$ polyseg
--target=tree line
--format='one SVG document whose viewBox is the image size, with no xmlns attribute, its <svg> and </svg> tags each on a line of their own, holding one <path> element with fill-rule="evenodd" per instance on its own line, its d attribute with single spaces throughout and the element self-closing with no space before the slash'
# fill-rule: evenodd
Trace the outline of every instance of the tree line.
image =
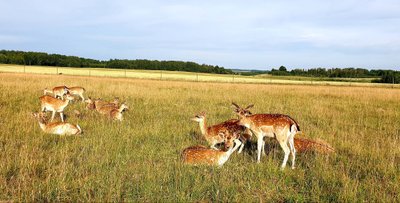
<svg viewBox="0 0 400 203">
<path fill-rule="evenodd" d="M 39 52 L 30 52 L 6 50 L 0 50 L 0 64 L 36 65 L 41 66 L 80 67 L 128 69 L 161 70 L 199 72 L 206 73 L 229 74 L 251 75 L 268 74 L 286 76 L 324 77 L 333 78 L 368 78 L 373 77 L 380 78 L 372 82 L 387 83 L 391 83 L 400 84 L 400 71 L 388 70 L 371 70 L 360 68 L 333 68 L 327 69 L 327 68 L 295 69 L 288 71 L 285 66 L 281 66 L 277 69 L 273 69 L 270 71 L 261 71 L 257 70 L 247 71 L 234 71 L 217 66 L 202 64 L 201 65 L 194 62 L 174 61 L 165 61 L 138 59 L 134 60 L 121 59 L 99 60 L 85 58 L 74 56 L 69 56 L 57 54 L 51 54 Z"/>
<path fill-rule="evenodd" d="M 56 54 L 50 54 L 39 52 L 28 52 L 20 51 L 0 50 L 0 63 L 7 64 L 32 65 L 45 66 L 73 67 L 82 68 L 80 67 L 105 68 L 128 69 L 162 70 L 180 71 L 225 74 L 234 74 L 231 70 L 222 67 L 203 64 L 198 64 L 194 62 L 172 61 L 144 60 L 146 59 L 131 60 L 123 59 L 98 60 L 79 57 Z"/>
<path fill-rule="evenodd" d="M 265 72 L 274 75 L 300 76 L 311 77 L 317 77 L 340 78 L 381 78 L 373 81 L 373 82 L 384 83 L 389 83 L 400 84 L 400 71 L 390 70 L 371 70 L 360 68 L 329 68 L 331 69 L 323 68 L 314 68 L 305 70 L 303 69 L 295 69 L 288 71 L 285 66 L 282 66 L 277 69 L 272 69 L 271 71 Z"/>
</svg>

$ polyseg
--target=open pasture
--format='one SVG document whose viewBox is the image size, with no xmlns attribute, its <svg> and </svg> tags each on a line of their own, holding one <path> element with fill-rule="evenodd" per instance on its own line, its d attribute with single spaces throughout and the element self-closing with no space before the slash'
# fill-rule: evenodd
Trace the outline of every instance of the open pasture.
<svg viewBox="0 0 400 203">
<path fill-rule="evenodd" d="M 399 84 L 370 83 L 371 81 L 378 78 L 326 78 L 312 77 L 290 76 L 274 76 L 267 74 L 251 76 L 204 73 L 200 73 L 177 71 L 153 70 L 120 69 L 98 68 L 82 68 L 60 67 L 38 66 L 30 66 L 6 64 L 0 64 L 0 72 L 23 73 L 50 74 L 56 74 L 82 76 L 118 77 L 123 78 L 131 78 L 144 79 L 161 80 L 184 81 L 209 82 L 228 83 L 239 83 L 262 84 L 286 84 L 309 85 L 322 85 L 345 86 L 377 87 L 385 87 L 400 88 Z"/>
<path fill-rule="evenodd" d="M 170 81 L 55 75 L 42 75 L 7 73 L 0 73 L 0 200 L 21 201 L 161 201 L 173 202 L 196 201 L 250 202 L 267 201 L 337 201 L 400 202 L 400 89 L 394 88 L 259 84 L 206 83 L 196 82 Z M 198 124 L 190 120 L 193 115 L 202 111 L 208 112 L 208 124 L 218 123 L 235 117 L 229 104 L 233 101 L 241 105 L 254 104 L 253 113 L 281 113 L 291 115 L 298 123 L 306 137 L 324 139 L 336 149 L 336 153 L 328 156 L 310 153 L 297 155 L 296 169 L 292 170 L 288 167 L 283 171 L 279 171 L 283 153 L 275 140 L 267 139 L 267 156 L 262 156 L 260 165 L 256 163 L 255 138 L 252 144 L 246 146 L 242 154 L 234 153 L 222 168 L 204 166 L 194 167 L 181 165 L 180 152 L 188 146 L 207 143 L 201 138 Z M 38 97 L 43 94 L 43 89 L 59 85 L 86 87 L 86 97 L 110 99 L 118 97 L 129 105 L 129 111 L 125 112 L 123 122 L 112 121 L 94 112 L 87 110 L 82 102 L 75 102 L 66 107 L 67 122 L 81 125 L 84 135 L 75 137 L 44 134 L 40 129 L 36 120 L 32 119 L 31 112 L 40 110 Z M 82 113 L 82 118 L 75 118 L 72 112 L 76 109 Z"/>
</svg>

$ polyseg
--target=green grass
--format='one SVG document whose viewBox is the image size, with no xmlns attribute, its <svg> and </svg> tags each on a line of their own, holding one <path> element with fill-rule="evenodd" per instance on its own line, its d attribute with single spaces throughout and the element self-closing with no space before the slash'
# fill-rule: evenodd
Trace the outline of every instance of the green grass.
<svg viewBox="0 0 400 203">
<path fill-rule="evenodd" d="M 56 75 L 39 75 L 0 73 L 0 201 L 146 201 L 154 202 L 221 201 L 248 202 L 293 201 L 308 202 L 312 201 L 369 202 L 399 202 L 400 184 L 400 149 L 399 145 L 400 89 L 386 88 L 294 85 L 210 83 L 111 78 Z M 287 113 L 296 119 L 307 137 L 324 139 L 336 148 L 336 153 L 330 156 L 314 154 L 298 154 L 297 167 L 294 171 L 288 167 L 282 172 L 278 169 L 284 155 L 274 140 L 266 140 L 270 150 L 267 156 L 263 156 L 259 165 L 255 161 L 255 149 L 248 149 L 242 154 L 234 154 L 222 168 L 208 167 L 192 167 L 182 165 L 179 158 L 182 150 L 190 145 L 207 144 L 200 138 L 198 124 L 189 120 L 194 114 L 203 111 L 208 113 L 208 124 L 217 123 L 235 117 L 230 106 L 232 100 L 242 105 L 254 103 L 253 113 Z M 30 113 L 40 109 L 38 98 L 44 88 L 63 85 L 72 86 L 79 85 L 85 87 L 89 96 L 110 99 L 118 96 L 129 105 L 130 110 L 125 113 L 123 122 L 113 122 L 94 112 L 85 109 L 82 103 L 73 103 L 66 108 L 67 122 L 80 124 L 85 134 L 79 137 L 69 137 L 43 134 Z M 80 110 L 85 118 L 75 118 L 72 113 L 74 109 Z"/>
</svg>

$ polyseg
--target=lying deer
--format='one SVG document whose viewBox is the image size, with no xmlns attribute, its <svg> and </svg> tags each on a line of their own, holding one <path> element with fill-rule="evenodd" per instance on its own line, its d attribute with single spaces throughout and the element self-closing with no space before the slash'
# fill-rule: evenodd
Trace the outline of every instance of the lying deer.
<svg viewBox="0 0 400 203">
<path fill-rule="evenodd" d="M 83 94 L 86 90 L 82 87 L 77 86 L 75 87 L 69 87 L 68 90 L 71 95 L 75 95 L 80 97 L 82 100 L 83 103 L 85 100 L 84 96 L 83 95 Z"/>
<path fill-rule="evenodd" d="M 68 94 L 66 94 L 66 100 L 63 100 L 59 99 L 46 95 L 40 97 L 39 99 L 41 103 L 41 110 L 42 112 L 47 111 L 52 111 L 52 116 L 50 121 L 52 121 L 54 118 L 56 112 L 59 112 L 62 122 L 64 122 L 63 114 L 64 108 L 70 103 L 68 102 L 74 99 L 74 98 L 72 95 Z"/>
<path fill-rule="evenodd" d="M 206 140 L 210 145 L 211 148 L 216 149 L 218 149 L 214 146 L 220 143 L 223 143 L 225 138 L 220 136 L 226 134 L 222 133 L 219 132 L 223 131 L 227 131 L 227 134 L 230 134 L 232 137 L 234 134 L 240 136 L 235 139 L 239 139 L 241 141 L 240 148 L 237 153 L 241 153 L 245 144 L 250 138 L 252 134 L 249 130 L 244 127 L 239 125 L 239 120 L 235 119 L 233 119 L 226 121 L 222 123 L 207 127 L 206 118 L 206 114 L 203 112 L 198 115 L 197 115 L 193 118 L 191 120 L 198 122 L 200 127 L 200 130 L 202 134 Z"/>
<path fill-rule="evenodd" d="M 68 87 L 64 86 L 56 86 L 58 87 L 54 87 L 52 90 L 48 90 L 46 87 L 44 90 L 44 95 L 46 95 L 46 93 L 50 93 L 54 95 L 55 98 L 59 98 L 63 100 L 63 96 L 68 93 Z"/>
<path fill-rule="evenodd" d="M 279 143 L 285 154 L 281 167 L 282 170 L 285 168 L 290 152 L 292 155 L 292 168 L 294 168 L 295 160 L 295 156 L 296 152 L 294 144 L 294 137 L 300 130 L 299 126 L 296 121 L 287 115 L 279 114 L 251 114 L 249 110 L 254 105 L 249 105 L 248 107 L 244 108 L 239 107 L 236 103 L 232 103 L 235 108 L 234 112 L 239 116 L 240 120 L 240 124 L 248 128 L 256 135 L 257 139 L 257 161 L 259 164 L 262 149 L 264 148 L 265 142 L 263 138 L 266 137 L 276 138 Z"/>
<path fill-rule="evenodd" d="M 110 114 L 110 118 L 112 118 L 112 119 L 121 121 L 123 120 L 122 113 L 124 111 L 128 109 L 128 107 L 124 102 L 119 108 L 115 108 L 111 110 L 109 116 Z"/>
<path fill-rule="evenodd" d="M 184 164 L 197 165 L 213 165 L 220 166 L 220 167 L 228 160 L 230 156 L 240 145 L 240 141 L 229 135 L 226 136 L 224 135 L 221 136 L 225 137 L 224 141 L 228 150 L 226 151 L 215 149 L 205 148 L 207 147 L 201 146 L 195 146 L 189 147 L 183 150 L 181 157 Z M 237 136 L 239 135 L 234 135 Z"/>
<path fill-rule="evenodd" d="M 63 122 L 59 122 L 47 123 L 44 111 L 39 113 L 36 112 L 31 114 L 38 120 L 40 128 L 46 133 L 50 134 L 65 135 L 77 135 L 82 134 L 82 131 L 79 125 L 75 125 L 68 123 Z"/>
</svg>

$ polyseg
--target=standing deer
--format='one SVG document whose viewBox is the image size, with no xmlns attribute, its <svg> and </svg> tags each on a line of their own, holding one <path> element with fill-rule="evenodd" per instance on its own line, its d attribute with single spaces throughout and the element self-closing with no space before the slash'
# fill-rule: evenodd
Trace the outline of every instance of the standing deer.
<svg viewBox="0 0 400 203">
<path fill-rule="evenodd" d="M 85 100 L 84 96 L 83 95 L 83 94 L 86 90 L 82 87 L 77 86 L 75 87 L 69 87 L 68 90 L 71 95 L 75 95 L 79 96 L 82 100 L 83 103 Z"/>
<path fill-rule="evenodd" d="M 63 100 L 59 99 L 46 95 L 40 97 L 39 99 L 41 103 L 41 110 L 42 112 L 47 111 L 52 111 L 52 116 L 50 121 L 52 121 L 54 118 L 56 112 L 59 112 L 62 122 L 64 122 L 63 114 L 64 108 L 70 103 L 68 102 L 74 99 L 74 98 L 72 95 L 68 94 L 66 94 L 66 100 Z"/>
<path fill-rule="evenodd" d="M 222 137 L 225 137 L 224 141 L 226 144 L 227 151 L 220 150 L 207 148 L 203 146 L 195 146 L 189 147 L 183 150 L 181 157 L 184 164 L 197 165 L 215 165 L 220 167 L 228 160 L 231 155 L 240 145 L 240 141 L 229 135 L 222 135 Z M 234 136 L 238 136 L 240 135 L 236 135 Z"/>
<path fill-rule="evenodd" d="M 54 87 L 52 90 L 48 90 L 46 87 L 44 90 L 44 95 L 46 95 L 46 93 L 50 93 L 54 95 L 55 98 L 61 98 L 63 101 L 63 96 L 68 93 L 68 87 L 64 86 L 56 86 L 58 87 Z"/>
<path fill-rule="evenodd" d="M 39 112 L 41 113 L 34 112 L 36 113 L 32 113 L 33 117 L 34 117 L 38 120 L 40 128 L 46 133 L 50 134 L 65 135 L 78 135 L 82 133 L 82 131 L 79 125 L 75 125 L 68 123 L 63 122 L 59 122 L 47 123 L 44 112 Z"/>
<path fill-rule="evenodd" d="M 251 114 L 248 109 L 254 106 L 250 104 L 248 107 L 244 108 L 239 107 L 236 103 L 232 103 L 235 108 L 234 112 L 239 116 L 240 120 L 240 124 L 248 128 L 256 135 L 257 139 L 257 161 L 259 164 L 262 149 L 264 148 L 265 142 L 262 138 L 267 137 L 276 138 L 279 143 L 285 154 L 281 167 L 282 171 L 284 169 L 290 153 L 292 154 L 292 169 L 294 169 L 295 161 L 295 156 L 296 152 L 294 144 L 294 137 L 300 130 L 299 126 L 296 121 L 287 115 L 279 114 Z"/>
<path fill-rule="evenodd" d="M 223 143 L 225 138 L 220 136 L 228 134 L 232 136 L 235 134 L 240 136 L 236 138 L 241 140 L 240 148 L 237 153 L 241 153 L 245 144 L 250 138 L 252 134 L 249 130 L 244 127 L 239 125 L 239 120 L 235 119 L 233 119 L 226 121 L 222 123 L 207 127 L 206 118 L 206 114 L 203 112 L 198 115 L 197 115 L 193 118 L 191 120 L 198 122 L 200 127 L 200 130 L 202 134 L 206 140 L 210 145 L 211 148 L 216 149 L 215 145 L 221 143 Z M 223 133 L 221 134 L 222 131 L 226 131 L 228 133 Z"/>
</svg>

